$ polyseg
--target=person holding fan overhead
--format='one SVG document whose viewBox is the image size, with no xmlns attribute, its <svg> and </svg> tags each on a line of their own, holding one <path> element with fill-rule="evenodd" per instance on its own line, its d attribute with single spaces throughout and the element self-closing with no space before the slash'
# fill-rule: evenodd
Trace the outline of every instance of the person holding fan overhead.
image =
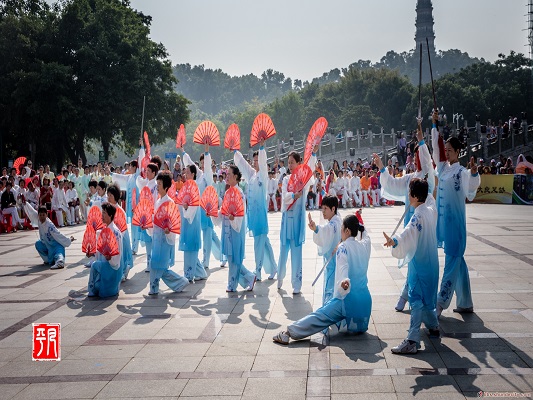
<svg viewBox="0 0 533 400">
<path fill-rule="evenodd" d="M 283 177 L 282 190 L 282 220 L 280 234 L 281 245 L 278 266 L 278 289 L 282 288 L 284 279 L 286 274 L 286 267 L 289 251 L 291 252 L 291 281 L 293 289 L 293 294 L 298 294 L 301 292 L 302 280 L 302 246 L 305 240 L 305 226 L 306 220 L 305 216 L 307 195 L 309 188 L 315 179 L 311 177 L 303 189 L 295 193 L 289 191 L 288 186 L 290 175 Z M 292 150 L 288 156 L 288 172 L 292 174 L 301 162 L 300 154 Z M 319 144 L 315 144 L 312 154 L 309 158 L 307 164 L 313 172 L 316 162 L 316 153 Z"/>
</svg>

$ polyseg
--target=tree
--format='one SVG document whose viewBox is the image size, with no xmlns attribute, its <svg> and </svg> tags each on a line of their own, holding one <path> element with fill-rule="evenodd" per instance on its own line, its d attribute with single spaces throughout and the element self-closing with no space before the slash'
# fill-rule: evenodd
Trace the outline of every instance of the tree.
<svg viewBox="0 0 533 400">
<path fill-rule="evenodd" d="M 148 38 L 150 18 L 131 9 L 127 0 L 65 0 L 51 7 L 43 0 L 8 0 L 0 5 L 0 55 L 3 61 L 0 67 L 0 109 L 2 113 L 0 124 L 8 154 L 12 156 L 24 150 L 21 144 L 32 143 L 39 144 L 36 160 L 47 162 L 55 160 L 59 168 L 67 158 L 75 163 L 80 156 L 85 163 L 85 147 L 92 138 L 100 141 L 107 157 L 113 146 L 130 150 L 136 148 L 139 136 L 143 94 L 147 99 L 145 125 L 154 143 L 175 135 L 176 126 L 188 120 L 187 100 L 172 89 L 175 83 L 165 49 Z"/>
</svg>

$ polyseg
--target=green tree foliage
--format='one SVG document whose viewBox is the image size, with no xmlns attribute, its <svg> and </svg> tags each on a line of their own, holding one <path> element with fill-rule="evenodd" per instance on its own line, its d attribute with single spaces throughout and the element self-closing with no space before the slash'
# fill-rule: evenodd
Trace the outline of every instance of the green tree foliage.
<svg viewBox="0 0 533 400">
<path fill-rule="evenodd" d="M 245 104 L 253 101 L 270 102 L 282 96 L 293 88 L 292 78 L 285 78 L 283 73 L 270 69 L 266 70 L 260 77 L 251 74 L 240 76 L 231 76 L 219 69 L 206 69 L 203 65 L 195 66 L 188 64 L 179 64 L 173 67 L 174 74 L 180 83 L 176 90 L 197 104 L 201 110 L 213 116 L 231 110 L 238 113 L 242 110 Z M 295 82 L 295 87 L 302 88 L 302 82 Z"/>
<path fill-rule="evenodd" d="M 85 161 L 85 148 L 88 140 L 97 139 L 107 156 L 113 147 L 131 151 L 138 146 L 143 99 L 146 95 L 145 128 L 150 134 L 151 141 L 157 143 L 175 135 L 177 126 L 189 120 L 188 100 L 173 90 L 176 83 L 165 48 L 149 39 L 151 18 L 133 10 L 127 0 L 64 0 L 51 7 L 41 0 L 11 0 L 4 2 L 0 12 L 0 56 L 5 61 L 1 65 L 0 108 L 3 112 L 0 121 L 0 128 L 5 135 L 9 156 L 27 152 L 27 143 L 20 142 L 23 137 L 38 145 L 37 160 L 49 161 L 54 158 L 59 166 L 66 160 L 76 161 L 79 156 Z"/>
</svg>

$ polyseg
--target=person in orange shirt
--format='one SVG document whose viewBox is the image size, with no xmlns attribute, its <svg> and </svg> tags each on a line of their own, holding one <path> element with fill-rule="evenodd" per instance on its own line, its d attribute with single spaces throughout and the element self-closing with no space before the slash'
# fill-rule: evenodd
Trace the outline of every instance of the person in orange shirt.
<svg viewBox="0 0 533 400">
<path fill-rule="evenodd" d="M 316 162 L 315 173 L 317 173 L 317 171 L 320 175 L 320 179 L 323 180 L 325 178 L 323 165 L 321 161 L 322 160 L 318 160 L 317 164 Z"/>
<path fill-rule="evenodd" d="M 369 176 L 369 171 L 367 168 L 364 173 L 364 176 L 360 178 L 360 183 L 363 199 L 363 205 L 368 207 L 370 205 L 369 202 L 369 195 L 371 191 L 371 180 Z"/>
</svg>

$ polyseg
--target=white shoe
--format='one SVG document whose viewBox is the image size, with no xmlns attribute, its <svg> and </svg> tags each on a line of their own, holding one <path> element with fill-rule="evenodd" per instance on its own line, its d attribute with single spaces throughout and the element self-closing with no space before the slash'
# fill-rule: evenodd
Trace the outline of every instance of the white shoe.
<svg viewBox="0 0 533 400">
<path fill-rule="evenodd" d="M 255 284 L 257 280 L 257 279 L 254 275 L 254 279 L 253 281 L 246 289 L 246 291 L 253 291 Z"/>
<path fill-rule="evenodd" d="M 409 339 L 405 339 L 402 343 L 395 347 L 391 348 L 392 353 L 397 354 L 416 354 L 417 352 L 417 344 L 416 342 L 410 343 Z"/>
<path fill-rule="evenodd" d="M 398 300 L 396 307 L 395 305 L 395 310 L 399 312 L 404 310 L 407 300 L 400 296 Z"/>
<path fill-rule="evenodd" d="M 277 274 L 277 270 L 276 272 L 274 272 L 270 275 L 268 276 L 268 280 L 273 280 L 276 274 Z"/>
<path fill-rule="evenodd" d="M 284 345 L 288 345 L 290 340 L 290 337 L 287 331 L 281 331 L 273 337 L 273 341 Z"/>
<path fill-rule="evenodd" d="M 63 261 L 59 261 L 57 262 L 53 265 L 52 265 L 50 269 L 63 269 L 64 267 L 64 263 Z"/>
</svg>

